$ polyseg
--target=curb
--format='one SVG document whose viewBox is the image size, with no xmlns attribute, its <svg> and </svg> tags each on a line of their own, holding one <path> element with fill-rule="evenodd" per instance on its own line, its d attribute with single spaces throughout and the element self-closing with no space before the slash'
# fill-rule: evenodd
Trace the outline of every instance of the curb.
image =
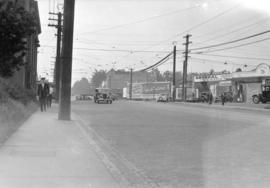
<svg viewBox="0 0 270 188">
<path fill-rule="evenodd" d="M 205 104 L 193 103 L 177 102 L 177 104 L 184 105 L 194 106 L 210 108 L 227 109 L 234 109 L 239 110 L 254 111 L 269 112 L 270 107 L 267 108 L 267 107 L 258 108 L 254 107 L 248 107 L 233 105 L 227 105 L 225 104 L 224 106 L 220 105 L 212 104 L 213 105 Z"/>
<path fill-rule="evenodd" d="M 180 102 L 170 102 L 165 104 L 179 105 L 183 105 L 196 107 L 210 108 L 214 108 L 226 110 L 230 109 L 241 110 L 251 111 L 270 112 L 270 104 L 269 106 L 253 107 L 248 107 L 236 105 L 226 105 L 226 103 L 223 107 L 220 103 L 219 105 L 214 103 L 211 105 L 210 105 L 207 103 L 198 103 Z M 137 103 L 142 102 L 157 103 L 154 101 L 129 101 L 132 102 Z"/>
</svg>

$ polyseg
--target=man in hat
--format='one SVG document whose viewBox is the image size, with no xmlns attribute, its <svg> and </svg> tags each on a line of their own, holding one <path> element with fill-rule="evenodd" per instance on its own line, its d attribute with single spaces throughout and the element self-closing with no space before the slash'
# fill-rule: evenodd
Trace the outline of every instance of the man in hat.
<svg viewBox="0 0 270 188">
<path fill-rule="evenodd" d="M 38 96 L 40 104 L 40 108 L 42 112 L 45 111 L 46 111 L 46 99 L 49 93 L 49 89 L 48 84 L 45 83 L 45 78 L 41 78 L 40 83 L 38 86 Z"/>
</svg>

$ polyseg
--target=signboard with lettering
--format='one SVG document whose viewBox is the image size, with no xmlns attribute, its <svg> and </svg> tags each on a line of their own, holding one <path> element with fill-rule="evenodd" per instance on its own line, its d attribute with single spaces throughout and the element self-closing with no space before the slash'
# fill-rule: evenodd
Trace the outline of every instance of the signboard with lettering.
<svg viewBox="0 0 270 188">
<path fill-rule="evenodd" d="M 210 82 L 223 81 L 229 79 L 231 79 L 231 76 L 232 78 L 231 74 L 227 73 L 228 74 L 202 74 L 194 77 L 194 81 L 195 83 L 198 82 Z"/>
<path fill-rule="evenodd" d="M 220 81 L 219 84 L 219 86 L 227 87 L 232 86 L 232 82 L 230 81 Z"/>
<path fill-rule="evenodd" d="M 168 82 L 154 82 L 152 83 L 144 83 L 143 86 L 143 94 L 154 94 L 169 93 L 170 91 L 170 83 Z"/>
</svg>

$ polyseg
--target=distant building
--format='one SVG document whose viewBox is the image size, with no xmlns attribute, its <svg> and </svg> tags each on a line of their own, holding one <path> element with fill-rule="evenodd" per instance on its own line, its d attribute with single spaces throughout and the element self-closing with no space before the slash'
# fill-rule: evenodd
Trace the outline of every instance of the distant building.
<svg viewBox="0 0 270 188">
<path fill-rule="evenodd" d="M 123 88 L 127 87 L 127 85 L 130 81 L 130 72 L 123 70 L 117 70 L 117 71 L 112 69 L 107 73 L 107 77 L 104 83 L 104 85 L 103 87 L 111 89 L 113 93 L 115 93 L 120 96 L 123 96 Z M 142 82 L 147 82 L 148 76 L 147 72 L 133 72 L 133 74 L 132 79 L 133 83 Z"/>
<path fill-rule="evenodd" d="M 262 63 L 258 65 L 254 70 L 248 71 L 241 71 L 230 73 L 222 73 L 206 74 L 198 75 L 194 77 L 194 81 L 195 89 L 199 89 L 199 92 L 205 92 L 202 90 L 207 90 L 212 92 L 213 96 L 216 97 L 220 96 L 222 92 L 231 92 L 233 96 L 234 102 L 239 102 L 252 103 L 252 95 L 262 93 L 262 86 L 266 85 L 270 85 L 270 65 Z"/>
<path fill-rule="evenodd" d="M 39 44 L 39 40 L 38 36 L 41 32 L 41 28 L 40 21 L 39 13 L 38 2 L 34 0 L 8 0 L 15 2 L 17 6 L 21 6 L 34 15 L 36 22 L 35 33 L 30 36 L 26 39 L 27 41 L 27 53 L 24 60 L 25 62 L 25 66 L 22 66 L 20 70 L 14 73 L 13 77 L 10 78 L 11 81 L 16 84 L 24 88 L 30 89 L 34 89 L 36 87 L 37 73 L 37 55 L 38 51 L 37 50 L 40 45 Z M 0 2 L 3 1 L 8 1 L 6 0 L 0 0 Z"/>
</svg>

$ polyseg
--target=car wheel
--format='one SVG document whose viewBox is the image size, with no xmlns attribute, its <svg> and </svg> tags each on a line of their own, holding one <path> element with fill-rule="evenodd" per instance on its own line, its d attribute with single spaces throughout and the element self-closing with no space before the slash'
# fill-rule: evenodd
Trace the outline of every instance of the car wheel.
<svg viewBox="0 0 270 188">
<path fill-rule="evenodd" d="M 253 96 L 253 102 L 256 104 L 258 104 L 260 101 L 259 97 L 257 96 Z"/>
</svg>

